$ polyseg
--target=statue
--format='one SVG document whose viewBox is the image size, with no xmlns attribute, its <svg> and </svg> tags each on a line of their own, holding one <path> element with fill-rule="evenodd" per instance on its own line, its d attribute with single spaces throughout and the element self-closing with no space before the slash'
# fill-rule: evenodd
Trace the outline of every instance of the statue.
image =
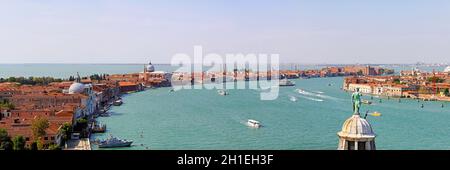
<svg viewBox="0 0 450 170">
<path fill-rule="evenodd" d="M 359 92 L 359 88 L 357 88 L 355 92 L 352 95 L 353 111 L 355 115 L 359 115 L 360 114 L 359 112 L 361 105 L 361 93 Z"/>
</svg>

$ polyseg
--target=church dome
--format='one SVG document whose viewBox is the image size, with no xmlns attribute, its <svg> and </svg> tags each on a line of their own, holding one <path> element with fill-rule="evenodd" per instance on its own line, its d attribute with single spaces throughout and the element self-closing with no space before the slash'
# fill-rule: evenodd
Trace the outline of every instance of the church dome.
<svg viewBox="0 0 450 170">
<path fill-rule="evenodd" d="M 444 72 L 450 73 L 450 66 L 449 66 L 445 68 Z"/>
<path fill-rule="evenodd" d="M 346 120 L 343 125 L 342 127 L 342 131 L 337 134 L 341 137 L 356 138 L 375 138 L 376 134 L 373 132 L 372 127 L 369 122 L 365 119 L 360 117 L 360 115 L 353 115 L 353 116 Z"/>
<path fill-rule="evenodd" d="M 147 67 L 147 71 L 150 72 L 154 72 L 155 70 L 155 69 L 151 62 L 150 62 Z"/>
<path fill-rule="evenodd" d="M 84 84 L 76 82 L 72 84 L 69 88 L 69 94 L 74 94 L 83 93 L 84 91 L 84 86 L 85 88 Z"/>
</svg>

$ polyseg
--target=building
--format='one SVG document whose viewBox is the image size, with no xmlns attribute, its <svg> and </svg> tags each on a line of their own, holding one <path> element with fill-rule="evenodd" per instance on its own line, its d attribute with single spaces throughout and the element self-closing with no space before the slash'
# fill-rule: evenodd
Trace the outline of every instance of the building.
<svg viewBox="0 0 450 170">
<path fill-rule="evenodd" d="M 139 73 L 139 82 L 141 82 L 146 86 L 160 87 L 161 86 L 166 87 L 171 86 L 172 73 L 167 72 L 163 71 L 155 71 L 155 67 L 153 66 L 151 62 L 146 66 L 144 66 L 144 71 Z"/>
<path fill-rule="evenodd" d="M 75 81 L 69 88 L 67 91 L 69 95 L 73 95 L 80 94 L 85 96 L 87 98 L 84 101 L 82 106 L 84 106 L 86 116 L 88 116 L 96 112 L 96 111 L 99 106 L 99 105 L 96 98 L 97 97 L 92 84 L 83 84 L 79 75 Z"/>
<path fill-rule="evenodd" d="M 134 92 L 143 90 L 143 88 L 141 84 L 140 83 L 128 82 L 119 82 L 119 83 L 120 92 L 123 93 Z"/>
<path fill-rule="evenodd" d="M 46 109 L 41 110 L 14 110 L 8 113 L 8 116 L 0 120 L 0 128 L 5 128 L 12 139 L 16 136 L 24 136 L 26 143 L 26 147 L 30 147 L 33 142 L 37 140 L 33 135 L 31 127 L 32 123 L 36 118 L 41 117 L 46 118 L 49 122 L 49 126 L 46 130 L 46 135 L 41 138 L 41 141 L 47 146 L 52 143 L 56 144 L 61 145 L 62 140 L 61 139 L 62 135 L 59 134 L 59 130 L 63 125 L 64 123 L 68 123 L 72 124 L 74 121 L 74 115 L 72 110 L 62 110 L 58 111 Z"/>
<path fill-rule="evenodd" d="M 449 66 L 445 68 L 444 71 L 446 73 L 450 73 L 450 66 Z"/>
<path fill-rule="evenodd" d="M 356 89 L 359 89 L 361 93 L 370 94 L 374 93 L 373 92 L 373 87 L 369 84 L 354 84 L 352 83 L 348 85 L 348 89 L 346 90 L 351 91 L 356 91 Z"/>
</svg>

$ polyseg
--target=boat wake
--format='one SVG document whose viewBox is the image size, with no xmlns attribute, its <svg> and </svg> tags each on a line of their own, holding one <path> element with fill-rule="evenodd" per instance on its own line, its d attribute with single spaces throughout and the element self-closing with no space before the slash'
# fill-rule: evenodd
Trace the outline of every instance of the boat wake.
<svg viewBox="0 0 450 170">
<path fill-rule="evenodd" d="M 320 91 L 312 91 L 315 93 L 320 94 L 324 94 L 324 92 Z"/>
<path fill-rule="evenodd" d="M 310 100 L 319 102 L 323 102 L 325 100 L 321 99 L 315 98 L 304 96 L 300 96 L 300 97 Z"/>
<path fill-rule="evenodd" d="M 301 89 L 297 89 L 296 91 L 301 94 L 314 97 L 318 97 L 322 99 L 329 99 L 334 100 L 338 100 L 340 99 L 331 96 L 325 95 L 324 96 L 324 92 L 318 91 L 312 91 L 312 92 Z"/>
<path fill-rule="evenodd" d="M 289 98 L 290 101 L 295 102 L 298 100 L 297 97 L 293 96 L 290 95 Z"/>
</svg>

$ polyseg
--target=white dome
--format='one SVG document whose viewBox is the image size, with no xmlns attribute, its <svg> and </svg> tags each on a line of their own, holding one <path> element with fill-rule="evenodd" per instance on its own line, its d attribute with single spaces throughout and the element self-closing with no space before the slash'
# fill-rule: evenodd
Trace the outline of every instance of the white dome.
<svg viewBox="0 0 450 170">
<path fill-rule="evenodd" d="M 445 68 L 444 72 L 450 73 L 450 66 L 449 66 Z"/>
<path fill-rule="evenodd" d="M 155 70 L 154 66 L 150 63 L 149 64 L 147 67 L 147 71 L 150 72 L 154 72 Z"/>
<path fill-rule="evenodd" d="M 69 94 L 72 94 L 83 93 L 84 91 L 85 86 L 83 84 L 76 82 L 72 84 L 69 88 Z"/>
<path fill-rule="evenodd" d="M 353 115 L 353 116 L 346 120 L 343 125 L 342 129 L 343 130 L 337 134 L 341 137 L 356 138 L 375 138 L 376 134 L 374 133 L 370 124 L 367 120 L 360 117 L 360 115 Z"/>
</svg>

